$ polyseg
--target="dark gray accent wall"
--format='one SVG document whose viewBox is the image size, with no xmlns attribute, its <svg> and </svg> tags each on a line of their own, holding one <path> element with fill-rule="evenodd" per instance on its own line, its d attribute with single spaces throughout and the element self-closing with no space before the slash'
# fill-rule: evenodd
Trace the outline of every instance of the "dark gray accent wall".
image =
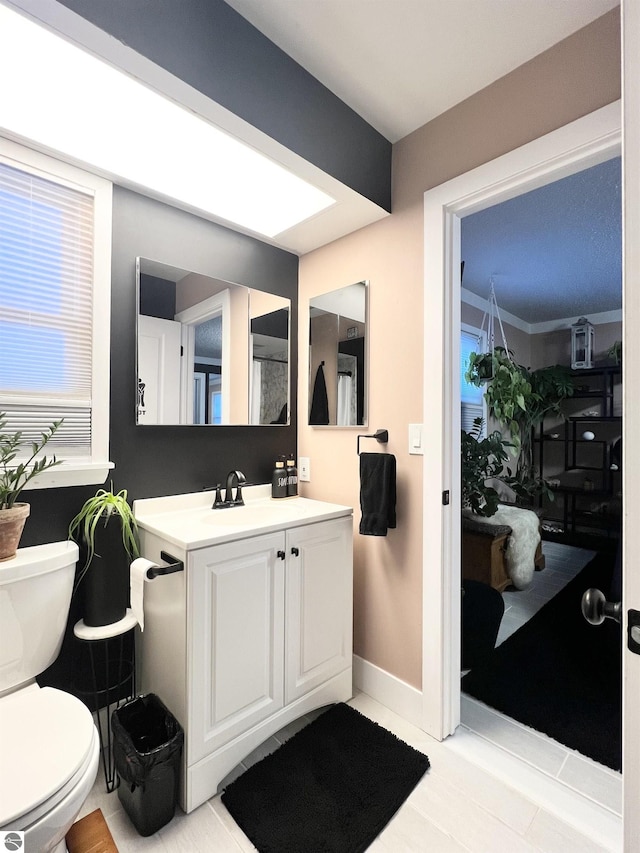
<svg viewBox="0 0 640 853">
<path fill-rule="evenodd" d="M 297 256 L 149 198 L 116 186 L 113 201 L 110 441 L 110 457 L 116 466 L 104 488 L 112 481 L 115 491 L 126 488 L 130 499 L 196 491 L 222 480 L 230 469 L 242 469 L 249 483 L 270 483 L 274 459 L 297 451 L 297 300 L 298 260 Z M 224 280 L 275 293 L 291 300 L 291 424 L 284 426 L 136 426 L 136 274 L 136 256 L 141 256 Z M 66 539 L 69 522 L 84 503 L 100 486 L 29 491 L 26 495 L 32 509 L 21 542 L 21 547 Z M 72 627 L 81 616 L 80 602 L 73 597 L 63 650 L 55 664 L 38 681 L 72 691 L 77 687 L 79 658 L 85 654 L 81 644 L 73 638 Z"/>
<path fill-rule="evenodd" d="M 391 143 L 222 0 L 58 0 L 64 5 L 265 133 L 386 210 L 391 211 Z"/>
<path fill-rule="evenodd" d="M 156 317 L 173 321 L 176 313 L 176 285 L 175 281 L 170 281 L 146 274 L 141 274 L 139 289 L 139 314 Z"/>
<path fill-rule="evenodd" d="M 230 469 L 241 469 L 250 483 L 270 482 L 274 459 L 297 450 L 297 298 L 298 256 L 162 203 L 116 186 L 113 201 L 110 444 L 110 459 L 117 465 L 110 475 L 115 491 L 126 488 L 131 499 L 196 491 L 221 480 Z M 136 402 L 136 292 L 135 267 L 137 255 L 290 298 L 291 302 L 291 425 L 281 426 L 137 426 L 135 420 Z M 83 503 L 100 486 L 28 491 L 31 513 L 21 541 L 21 547 L 65 539 L 69 522 Z"/>
<path fill-rule="evenodd" d="M 296 448 L 297 374 L 297 289 L 298 259 L 295 255 L 122 188 L 115 188 L 112 281 L 111 440 L 112 456 L 117 465 L 113 483 L 131 488 L 134 497 L 151 496 L 193 491 L 222 480 L 230 469 L 241 468 L 249 482 L 269 482 L 275 458 Z M 292 304 L 291 343 L 291 407 L 293 416 L 291 425 L 270 427 L 244 426 L 139 427 L 135 425 L 136 392 L 135 373 L 135 263 L 137 255 L 215 278 L 274 293 L 289 298 Z"/>
</svg>

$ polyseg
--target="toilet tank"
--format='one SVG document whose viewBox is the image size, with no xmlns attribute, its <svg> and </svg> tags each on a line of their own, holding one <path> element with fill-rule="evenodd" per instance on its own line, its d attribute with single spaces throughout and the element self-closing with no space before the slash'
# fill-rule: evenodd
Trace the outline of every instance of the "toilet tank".
<svg viewBox="0 0 640 853">
<path fill-rule="evenodd" d="M 19 549 L 15 558 L 0 563 L 0 621 L 2 640 L 0 644 L 0 695 L 34 678 L 54 662 L 60 651 L 68 616 L 79 548 L 74 542 L 64 541 Z"/>
</svg>

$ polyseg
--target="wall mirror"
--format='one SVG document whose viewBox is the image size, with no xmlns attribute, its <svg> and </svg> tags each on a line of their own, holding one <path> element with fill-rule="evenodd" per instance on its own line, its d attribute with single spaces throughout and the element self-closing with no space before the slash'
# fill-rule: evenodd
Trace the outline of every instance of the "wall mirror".
<svg viewBox="0 0 640 853">
<path fill-rule="evenodd" d="M 364 426 L 367 421 L 368 358 L 367 345 L 367 304 L 368 282 L 363 281 L 311 298 L 309 306 L 310 362 L 309 393 L 309 425 Z"/>
<path fill-rule="evenodd" d="M 290 299 L 139 257 L 136 264 L 137 282 L 137 425 L 255 425 L 289 424 Z"/>
</svg>

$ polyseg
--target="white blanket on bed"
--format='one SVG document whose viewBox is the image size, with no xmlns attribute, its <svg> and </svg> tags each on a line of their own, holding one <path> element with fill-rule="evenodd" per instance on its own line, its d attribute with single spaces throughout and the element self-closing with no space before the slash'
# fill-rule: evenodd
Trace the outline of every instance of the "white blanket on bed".
<svg viewBox="0 0 640 853">
<path fill-rule="evenodd" d="M 481 520 L 491 525 L 508 525 L 513 530 L 507 540 L 505 555 L 506 568 L 513 585 L 520 590 L 526 588 L 531 582 L 535 569 L 535 555 L 537 547 L 540 541 L 539 520 L 535 512 L 518 507 L 506 505 L 499 505 L 497 512 L 492 516 Z"/>
</svg>

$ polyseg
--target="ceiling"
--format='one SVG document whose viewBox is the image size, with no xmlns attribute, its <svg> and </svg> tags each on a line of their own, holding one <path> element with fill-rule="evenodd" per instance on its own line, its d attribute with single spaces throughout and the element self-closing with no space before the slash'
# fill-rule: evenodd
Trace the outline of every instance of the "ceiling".
<svg viewBox="0 0 640 853">
<path fill-rule="evenodd" d="M 612 9 L 619 0 L 225 0 L 229 4 L 391 141 L 394 142 Z M 569 314 L 599 312 L 605 286 L 610 284 L 616 308 L 620 302 L 619 261 L 605 277 L 602 262 L 614 255 L 612 206 L 620 203 L 606 194 L 619 188 L 619 181 L 604 189 L 602 182 L 588 193 L 581 181 L 566 183 L 551 204 L 551 213 L 542 211 L 540 199 L 533 194 L 511 202 L 505 222 L 496 211 L 476 215 L 477 260 L 468 251 L 465 285 L 486 296 L 490 274 L 495 275 L 499 302 L 526 322 L 541 322 L 541 317 L 567 316 L 567 294 L 579 295 L 583 305 Z M 126 48 L 53 0 L 38 0 L 35 19 L 163 93 L 171 81 L 171 96 L 218 126 L 271 156 L 311 180 L 320 179 L 304 172 L 309 165 L 203 97 L 192 102 L 193 90 Z M 326 188 L 339 202 L 330 209 L 271 241 L 301 255 L 384 216 L 385 212 L 339 182 L 324 175 L 331 185 Z M 534 269 L 537 286 L 548 283 L 548 294 L 564 297 L 557 308 L 541 308 L 542 299 L 528 300 Z M 548 259 L 557 253 L 558 242 L 569 247 L 562 261 L 562 280 L 553 282 L 548 272 Z M 31 14 L 32 0 L 0 0 Z M 606 222 L 605 231 L 594 237 L 597 222 Z M 569 191 L 583 191 L 573 207 Z M 569 211 L 561 215 L 559 204 L 566 203 Z M 543 227 L 554 214 L 554 227 Z M 497 220 L 499 224 L 490 234 L 491 223 Z M 581 211 L 577 226 L 575 208 Z M 594 301 L 586 301 L 588 289 Z"/>
<path fill-rule="evenodd" d="M 617 0 L 225 0 L 229 4 L 393 143 L 617 6 Z M 486 300 L 492 275 L 499 306 L 529 325 L 615 310 L 621 307 L 621 193 L 619 160 L 615 160 L 463 219 L 464 287 Z"/>
<path fill-rule="evenodd" d="M 225 0 L 232 7 L 393 143 L 586 25 L 619 4 L 617 0 Z"/>
<path fill-rule="evenodd" d="M 621 239 L 622 217 L 621 158 L 616 158 L 464 218 L 461 225 L 461 256 L 465 263 L 462 287 L 481 297 L 488 298 L 492 278 L 499 308 L 530 324 L 535 324 L 564 319 L 573 322 L 580 315 L 592 315 L 622 309 L 622 252 Z"/>
</svg>

